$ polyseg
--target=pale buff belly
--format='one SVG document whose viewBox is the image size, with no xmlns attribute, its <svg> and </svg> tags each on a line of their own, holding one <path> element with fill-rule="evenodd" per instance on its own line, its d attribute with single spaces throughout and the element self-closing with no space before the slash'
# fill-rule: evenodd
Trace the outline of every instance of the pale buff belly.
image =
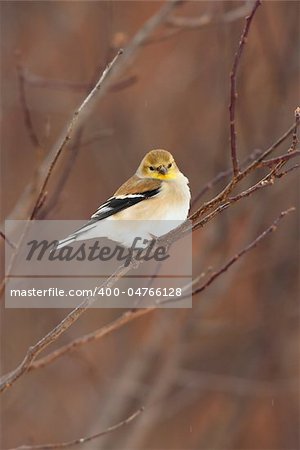
<svg viewBox="0 0 300 450">
<path fill-rule="evenodd" d="M 186 220 L 188 214 L 190 202 L 190 192 L 185 177 L 180 183 L 168 184 L 163 187 L 159 197 L 147 199 L 120 212 L 101 221 L 92 229 L 85 234 L 85 239 L 93 238 L 103 236 L 118 242 L 125 246 L 130 247 L 137 236 L 140 238 L 140 242 L 145 239 L 150 240 L 155 236 L 159 237 L 167 233 L 178 226 Z"/>
<path fill-rule="evenodd" d="M 154 236 L 158 237 L 164 235 L 184 222 L 187 218 L 190 204 L 190 190 L 186 184 L 176 189 L 171 185 L 172 192 L 165 189 L 159 197 L 146 200 L 115 215 L 107 218 L 107 225 L 109 225 L 109 231 L 108 235 L 118 237 L 118 241 L 130 246 L 133 239 L 138 236 L 144 239 L 150 239 Z"/>
</svg>

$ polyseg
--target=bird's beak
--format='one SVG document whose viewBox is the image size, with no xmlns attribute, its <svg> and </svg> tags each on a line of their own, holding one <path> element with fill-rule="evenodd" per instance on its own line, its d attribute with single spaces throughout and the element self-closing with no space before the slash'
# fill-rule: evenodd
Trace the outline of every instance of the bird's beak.
<svg viewBox="0 0 300 450">
<path fill-rule="evenodd" d="M 158 172 L 163 175 L 164 175 L 166 174 L 168 170 L 167 169 L 165 166 L 162 165 L 158 167 Z"/>
</svg>

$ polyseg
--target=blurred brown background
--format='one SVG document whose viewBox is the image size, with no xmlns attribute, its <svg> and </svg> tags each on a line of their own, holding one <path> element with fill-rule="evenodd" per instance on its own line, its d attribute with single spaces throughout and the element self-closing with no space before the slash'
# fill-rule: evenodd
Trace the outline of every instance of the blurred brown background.
<svg viewBox="0 0 300 450">
<path fill-rule="evenodd" d="M 298 214 L 294 213 L 283 222 L 277 231 L 224 275 L 199 297 L 195 297 L 193 310 L 159 311 L 131 323 L 110 336 L 64 357 L 48 367 L 26 375 L 2 396 L 2 448 L 29 443 L 59 442 L 90 434 L 114 424 L 142 405 L 146 406 L 145 413 L 127 427 L 83 447 L 90 449 L 252 449 L 299 449 L 299 313 L 297 275 L 298 269 L 299 229 Z M 241 6 L 243 2 L 198 2 L 186 2 L 173 14 L 194 17 L 209 13 L 215 17 L 215 23 L 191 30 L 183 30 L 170 37 L 141 48 L 134 62 L 119 79 L 120 84 L 100 101 L 66 151 L 64 158 L 72 151 L 70 170 L 59 181 L 59 168 L 54 174 L 48 197 L 39 217 L 50 219 L 85 219 L 133 173 L 143 155 L 151 148 L 166 148 L 174 154 L 182 171 L 189 177 L 193 197 L 215 174 L 229 166 L 228 115 L 229 73 L 244 22 L 242 18 L 225 23 L 221 18 L 229 11 Z M 72 2 L 1 2 L 2 216 L 25 217 L 22 209 L 13 209 L 28 183 L 34 179 L 36 171 L 68 122 L 74 109 L 86 95 L 88 85 L 97 78 L 120 44 L 124 46 L 163 3 L 146 1 Z M 256 148 L 265 149 L 290 126 L 299 97 L 299 2 L 267 1 L 257 11 L 239 71 L 237 119 L 239 156 L 242 160 Z M 299 186 L 296 170 L 271 187 L 257 193 L 223 214 L 193 236 L 194 275 L 199 274 L 209 266 L 216 268 L 269 225 L 282 210 L 297 203 Z M 66 310 L 5 310 L 2 303 L 2 337 L 1 368 L 4 373 L 14 368 L 23 357 L 28 347 L 43 336 L 67 314 Z M 123 312 L 115 310 L 95 310 L 88 313 L 59 340 L 60 344 L 99 327 Z M 17 60 L 22 64 L 27 78 L 25 93 L 38 143 L 31 139 L 25 124 L 16 66 Z M 158 37 L 170 32 L 171 28 L 161 26 L 154 35 Z M 286 152 L 289 145 L 287 141 L 278 154 Z"/>
</svg>

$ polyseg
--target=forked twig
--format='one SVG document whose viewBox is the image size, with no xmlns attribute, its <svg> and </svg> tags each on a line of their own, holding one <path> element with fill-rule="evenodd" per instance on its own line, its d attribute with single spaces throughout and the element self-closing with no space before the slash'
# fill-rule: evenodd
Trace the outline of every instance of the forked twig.
<svg viewBox="0 0 300 450">
<path fill-rule="evenodd" d="M 45 367 L 46 365 L 50 364 L 65 354 L 91 342 L 101 339 L 127 324 L 138 318 L 148 314 L 149 312 L 154 311 L 155 308 L 143 308 L 125 312 L 116 319 L 100 328 L 90 333 L 75 339 L 69 343 L 64 345 L 53 351 L 47 355 L 38 359 L 30 364 L 28 371 L 29 371 Z"/>
<path fill-rule="evenodd" d="M 299 141 L 298 138 L 297 134 L 300 121 L 300 107 L 297 107 L 295 111 L 295 122 L 292 139 L 292 143 L 291 150 L 295 152 Z"/>
<path fill-rule="evenodd" d="M 291 159 L 300 155 L 300 151 L 299 150 L 295 150 L 290 152 L 271 159 L 267 160 L 261 162 L 259 167 L 272 167 L 276 164 L 284 162 L 286 162 Z"/>
<path fill-rule="evenodd" d="M 237 51 L 235 55 L 232 70 L 230 74 L 230 103 L 229 107 L 230 125 L 230 133 L 231 155 L 233 170 L 233 174 L 236 178 L 239 172 L 239 165 L 237 155 L 236 133 L 235 114 L 237 94 L 236 85 L 236 78 L 238 66 L 243 52 L 244 47 L 246 43 L 248 35 L 252 21 L 257 9 L 261 3 L 261 0 L 256 0 L 254 4 L 253 8 L 250 14 L 246 17 L 246 21 L 244 29 L 241 36 Z"/>
<path fill-rule="evenodd" d="M 295 124 L 264 152 L 260 155 L 240 173 L 237 161 L 237 170 L 236 172 L 233 164 L 233 177 L 229 184 L 225 187 L 221 193 L 198 209 L 191 217 L 194 223 L 194 230 L 205 224 L 223 210 L 236 202 L 240 199 L 251 194 L 262 187 L 268 184 L 274 176 L 279 177 L 273 170 L 261 181 L 247 190 L 233 197 L 229 197 L 231 193 L 238 183 L 257 168 L 258 168 L 265 158 L 283 142 L 290 134 L 297 135 L 297 120 Z M 3 391 L 16 382 L 21 376 L 34 367 L 34 361 L 41 352 L 52 343 L 76 321 L 95 300 L 92 296 L 82 302 L 79 306 L 72 311 L 53 329 L 45 336 L 33 346 L 28 349 L 24 359 L 16 369 L 4 376 L 1 380 L 0 391 Z M 131 311 L 123 315 L 97 332 L 78 339 L 41 359 L 36 361 L 35 368 L 43 367 L 56 359 L 63 354 L 83 344 L 102 337 L 119 328 L 125 324 L 136 318 L 145 315 L 157 308 L 149 308 L 147 309 Z M 128 272 L 134 264 L 130 264 L 127 268 L 121 267 L 107 280 L 102 285 L 104 288 L 112 285 L 127 272 Z M 151 19 L 147 23 L 146 31 L 137 34 L 135 41 L 135 45 L 141 45 L 150 34 L 146 32 L 149 28 L 153 29 L 157 26 L 158 18 Z M 164 4 L 163 17 L 166 18 L 171 9 L 170 3 L 166 6 Z M 241 256 L 252 248 L 265 236 L 258 238 L 257 243 L 253 243 L 247 248 L 243 250 Z M 247 36 L 251 22 L 250 18 L 246 23 L 247 31 L 244 30 L 243 39 Z M 177 239 L 181 236 L 178 230 L 174 235 L 173 240 Z M 209 212 L 211 213 L 198 222 L 199 217 Z M 177 0 L 172 2 L 172 5 L 181 3 Z M 256 9 L 260 2 L 256 2 L 255 7 Z M 129 51 L 128 59 L 132 56 Z M 226 270 L 221 269 L 220 274 Z M 253 8 L 252 18 L 255 12 Z M 288 212 L 282 212 L 283 216 Z M 230 265 L 237 260 L 236 258 Z"/>
<path fill-rule="evenodd" d="M 166 24 L 171 27 L 178 28 L 181 30 L 186 29 L 197 29 L 207 25 L 220 23 L 229 23 L 233 21 L 237 20 L 243 17 L 249 13 L 251 9 L 247 3 L 234 9 L 232 9 L 226 12 L 220 17 L 215 17 L 210 13 L 205 13 L 198 17 L 189 17 L 175 16 L 173 15 L 168 18 Z"/>
<path fill-rule="evenodd" d="M 284 176 L 293 171 L 300 168 L 300 164 L 295 164 L 295 165 L 284 171 L 277 173 L 276 178 L 282 178 L 280 177 Z"/>
<path fill-rule="evenodd" d="M 0 234 L 4 242 L 8 242 L 7 243 L 12 249 L 16 249 L 16 245 L 9 239 L 7 237 L 4 232 L 0 231 Z"/>
<path fill-rule="evenodd" d="M 204 194 L 205 194 L 221 181 L 226 179 L 233 174 L 233 170 L 234 169 L 230 168 L 228 169 L 220 172 L 212 179 L 206 184 L 205 184 L 194 198 L 192 201 L 191 206 L 191 210 Z M 243 167 L 249 163 L 255 161 L 257 157 L 263 153 L 263 151 L 258 149 L 256 149 L 242 162 L 241 167 Z"/>
<path fill-rule="evenodd" d="M 92 435 L 76 439 L 69 441 L 58 443 L 54 443 L 34 445 L 22 445 L 18 447 L 11 448 L 8 450 L 46 450 L 59 449 L 63 449 L 79 445 L 85 444 L 117 430 L 127 425 L 139 416 L 145 409 L 142 407 L 136 411 L 126 419 L 110 427 L 103 431 L 96 433 Z"/>
<path fill-rule="evenodd" d="M 17 72 L 19 85 L 20 103 L 23 110 L 23 114 L 25 126 L 28 132 L 29 137 L 32 143 L 35 148 L 39 148 L 41 147 L 38 136 L 35 131 L 30 112 L 27 102 L 25 88 L 25 77 L 24 68 L 19 60 L 17 63 Z"/>
<path fill-rule="evenodd" d="M 49 167 L 47 174 L 44 180 L 40 189 L 39 194 L 31 214 L 30 216 L 30 220 L 33 220 L 37 211 L 37 208 L 40 203 L 50 178 L 52 172 L 60 156 L 66 145 L 70 140 L 73 136 L 73 132 L 76 125 L 78 121 L 79 116 L 84 113 L 85 110 L 90 103 L 94 98 L 113 68 L 114 65 L 120 56 L 124 52 L 121 48 L 116 55 L 110 63 L 106 67 L 98 81 L 94 87 L 90 92 L 84 99 L 80 106 L 76 109 L 66 131 L 66 132 Z"/>
<path fill-rule="evenodd" d="M 285 216 L 291 212 L 295 211 L 295 207 L 292 207 L 287 210 L 280 213 L 279 217 L 276 218 L 275 221 L 252 242 L 231 258 L 218 270 L 212 273 L 206 282 L 201 286 L 197 288 L 193 291 L 193 295 L 200 293 L 205 290 L 208 286 L 212 284 L 214 280 L 229 269 L 234 263 L 251 250 L 255 247 L 269 234 L 276 231 L 278 224 Z"/>
<path fill-rule="evenodd" d="M 124 50 L 120 49 L 112 61 L 108 64 L 94 87 L 84 99 L 80 106 L 75 111 L 64 135 L 62 139 L 59 143 L 53 159 L 51 161 L 48 168 L 32 210 L 28 220 L 34 220 L 37 214 L 44 202 L 46 197 L 46 189 L 54 169 L 67 144 L 72 138 L 80 117 L 85 113 L 85 111 L 100 90 L 105 81 L 111 72 L 115 63 Z M 22 243 L 28 228 L 29 222 L 26 227 L 26 224 L 20 237 L 16 247 L 11 257 L 11 260 L 8 266 L 6 275 L 8 275 L 10 272 L 15 260 L 16 254 Z M 2 293 L 6 282 L 6 278 L 4 278 L 0 288 L 0 293 Z"/>
<path fill-rule="evenodd" d="M 118 62 L 114 69 L 114 76 L 109 78 L 110 83 L 106 82 L 99 93 L 98 99 L 106 93 L 110 89 L 112 84 L 118 76 L 119 77 L 132 62 L 144 44 L 155 30 L 165 21 L 171 12 L 183 2 L 183 0 L 169 0 L 163 4 L 161 8 L 152 16 L 147 20 L 134 36 L 126 47 L 126 51 L 123 56 Z M 31 202 L 32 183 L 30 183 L 24 190 L 9 217 L 12 218 L 19 216 L 21 210 L 23 214 L 31 210 Z M 57 148 L 62 144 L 60 140 L 51 150 L 42 163 L 38 171 L 38 179 L 42 184 L 48 171 L 49 164 L 53 161 L 57 152 Z"/>
<path fill-rule="evenodd" d="M 293 123 L 286 132 L 281 135 L 269 148 L 262 153 L 250 164 L 228 183 L 226 187 L 215 197 L 202 205 L 196 212 L 191 215 L 189 219 L 196 222 L 200 216 L 210 211 L 215 207 L 219 205 L 226 200 L 238 183 L 251 173 L 258 167 L 259 167 L 261 162 L 267 157 L 287 139 L 294 131 L 295 127 L 295 123 Z"/>
<path fill-rule="evenodd" d="M 31 364 L 28 371 L 39 369 L 44 367 L 52 363 L 64 355 L 77 349 L 87 344 L 101 339 L 124 326 L 125 325 L 156 310 L 159 305 L 172 302 L 175 299 L 167 299 L 162 302 L 157 303 L 157 307 L 133 310 L 133 311 L 126 312 L 119 317 L 108 324 L 88 334 L 77 338 L 55 350 L 43 357 L 38 359 Z M 233 264 L 245 254 L 258 245 L 260 241 L 264 239 L 268 234 L 276 230 L 278 223 L 289 213 L 296 209 L 292 207 L 287 210 L 282 212 L 278 218 L 262 233 L 251 243 L 233 257 L 217 271 L 212 273 L 208 280 L 199 287 L 192 291 L 192 296 L 194 296 L 206 289 L 215 279 L 229 269 L 229 267 Z M 185 295 L 175 300 L 176 302 L 182 300 L 187 297 Z M 198 279 L 202 279 L 202 275 Z"/>
<path fill-rule="evenodd" d="M 269 148 L 233 180 L 229 184 L 219 195 L 199 209 L 191 218 L 195 217 L 198 218 L 199 211 L 207 209 L 211 210 L 213 206 L 217 206 L 213 211 L 198 222 L 194 219 L 193 231 L 205 225 L 218 214 L 232 205 L 242 198 L 248 196 L 257 190 L 270 184 L 271 177 L 275 176 L 272 170 L 265 178 L 258 183 L 242 193 L 228 199 L 230 193 L 237 182 L 255 169 L 263 159 L 263 155 L 268 155 L 285 139 L 294 131 L 294 125 Z M 4 391 L 19 379 L 22 375 L 28 371 L 35 358 L 64 332 L 95 302 L 96 298 L 92 297 L 88 297 L 76 308 L 72 311 L 52 330 L 33 346 L 29 348 L 23 360 L 16 369 L 3 376 L 0 383 L 0 392 Z M 133 265 L 139 265 L 142 261 L 133 261 L 126 267 L 121 267 L 102 284 L 100 288 L 110 287 L 133 267 Z M 165 236 L 166 243 L 170 243 L 178 239 L 184 234 L 184 229 L 179 228 Z M 130 313 L 127 317 L 121 316 L 120 321 L 126 323 L 133 317 L 135 317 L 135 313 Z M 136 313 L 137 316 L 145 314 L 141 313 Z"/>
</svg>

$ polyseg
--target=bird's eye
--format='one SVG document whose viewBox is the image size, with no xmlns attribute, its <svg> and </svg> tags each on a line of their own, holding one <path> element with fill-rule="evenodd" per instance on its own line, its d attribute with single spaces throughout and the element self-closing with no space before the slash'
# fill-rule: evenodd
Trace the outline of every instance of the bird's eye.
<svg viewBox="0 0 300 450">
<path fill-rule="evenodd" d="M 153 171 L 156 169 L 152 166 L 149 166 L 149 168 L 152 172 Z"/>
<path fill-rule="evenodd" d="M 172 167 L 172 163 L 169 163 L 167 167 L 170 168 Z"/>
</svg>

